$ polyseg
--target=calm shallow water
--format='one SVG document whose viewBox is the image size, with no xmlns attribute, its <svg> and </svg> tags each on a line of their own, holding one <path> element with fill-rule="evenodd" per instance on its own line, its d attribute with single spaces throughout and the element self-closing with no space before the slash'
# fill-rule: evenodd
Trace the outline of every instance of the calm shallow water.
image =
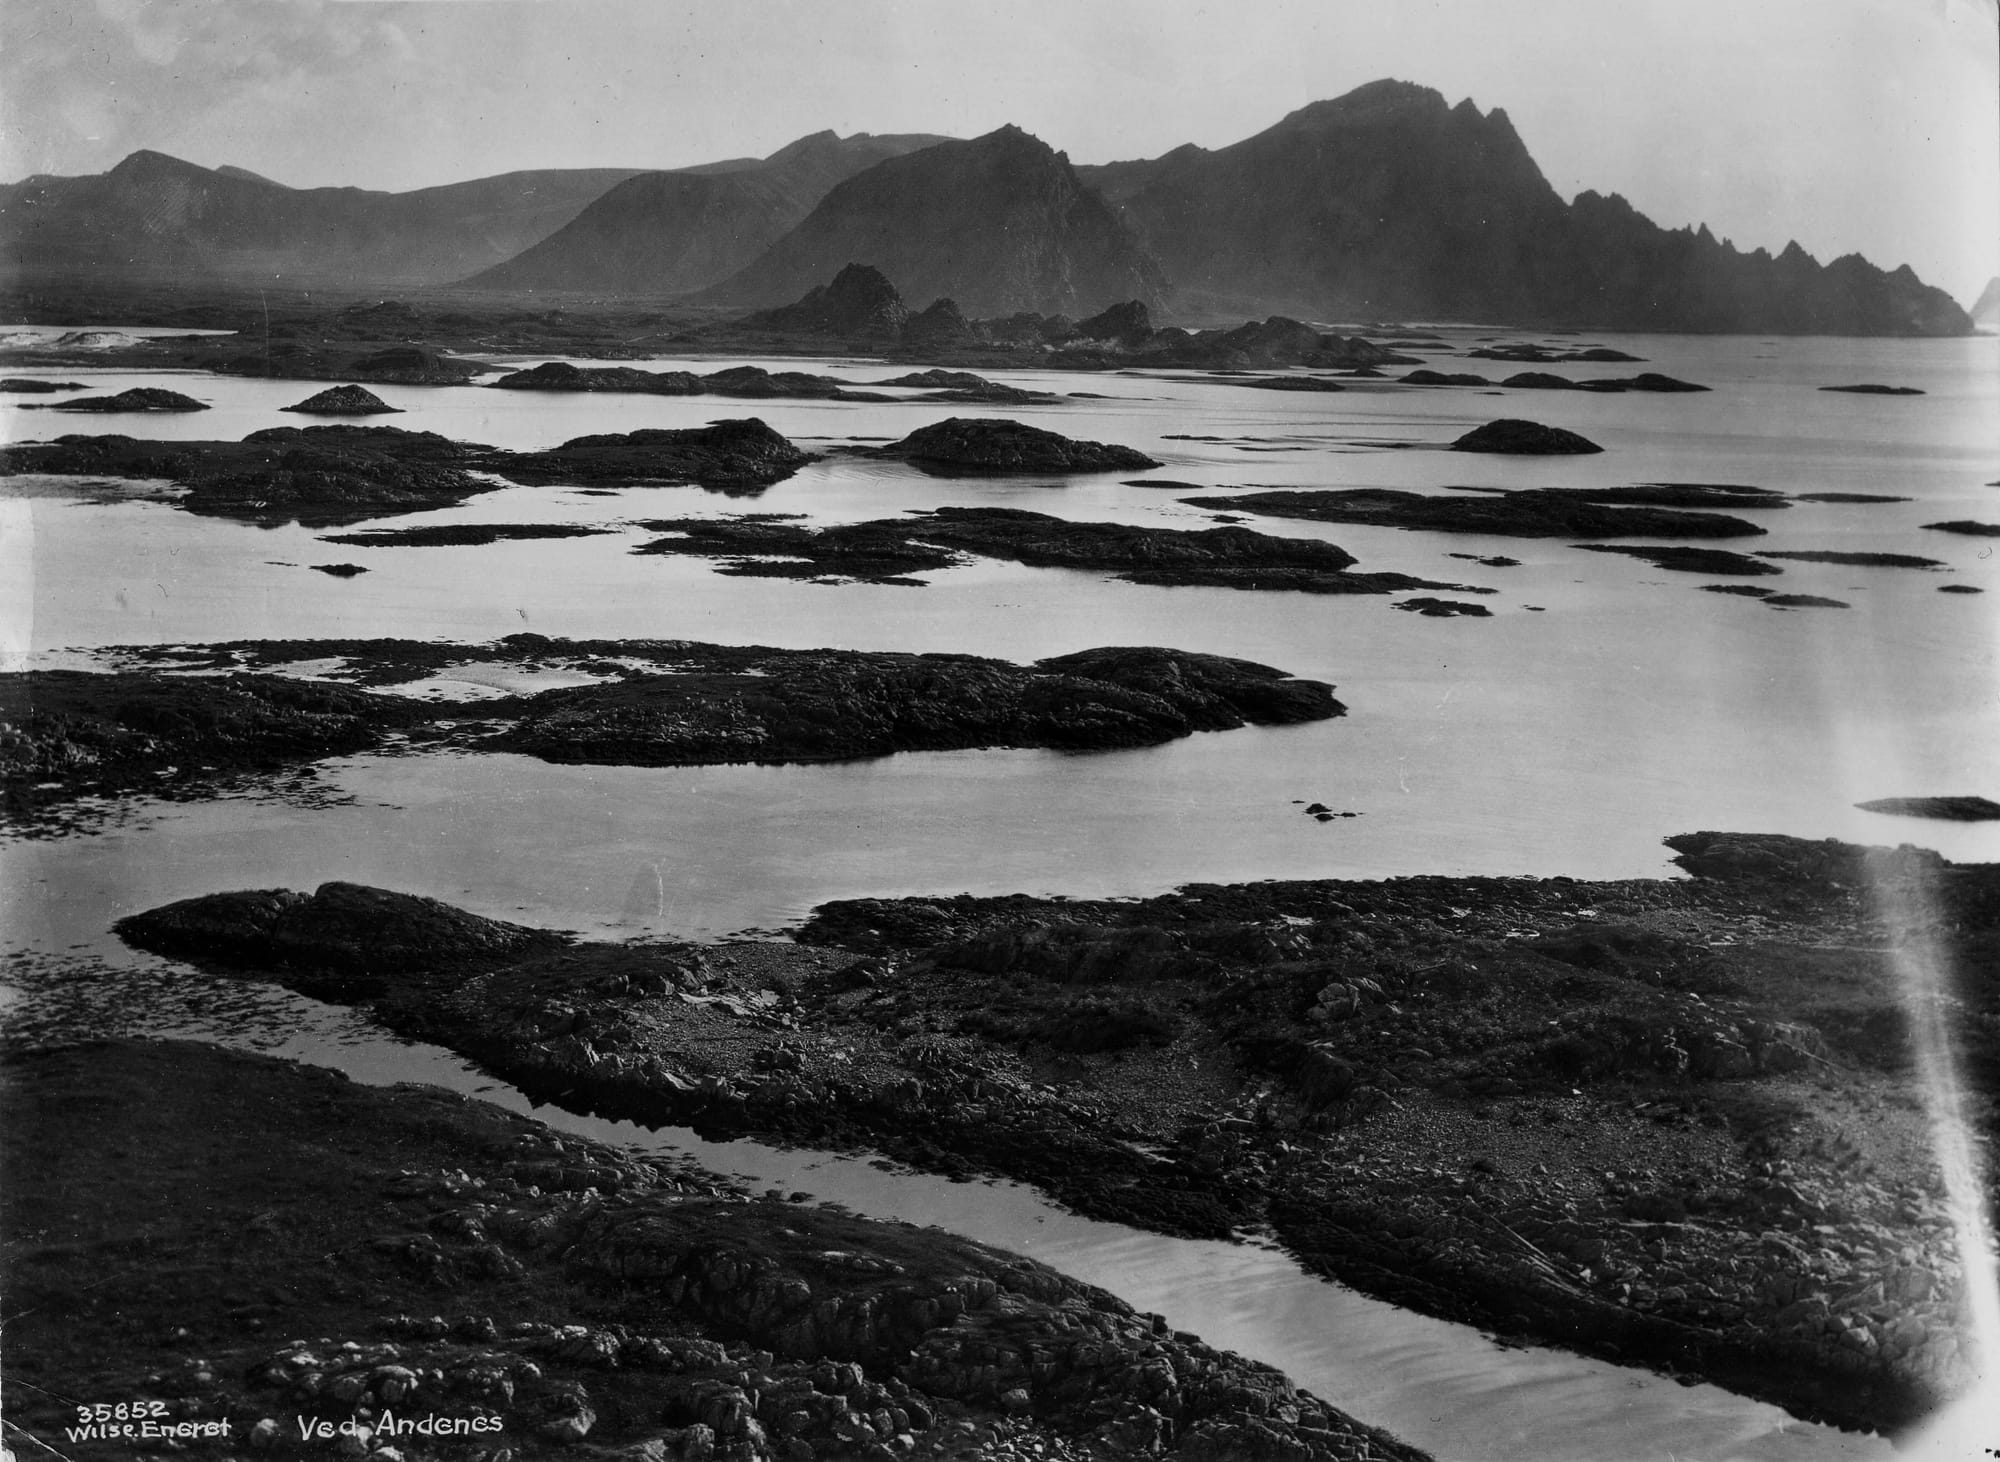
<svg viewBox="0 0 2000 1462">
<path fill-rule="evenodd" d="M 0 849 L 0 879 L 98 880 L 138 901 L 239 882 L 359 878 L 568 925 L 709 934 L 794 920 L 820 899 L 861 893 L 1007 891 L 1146 894 L 1190 880 L 1446 872 L 1633 877 L 1670 872 L 1660 838 L 1704 827 L 1923 843 L 1961 861 L 2000 859 L 2000 829 L 1862 814 L 1852 803 L 1897 795 L 1995 793 L 2000 585 L 1990 541 L 1923 530 L 1926 521 L 2000 518 L 2000 339 L 1927 342 L 1608 337 L 1648 366 L 1565 368 L 1578 375 L 1658 369 L 1717 388 L 1687 396 L 1360 390 L 1311 396 L 1126 376 L 1006 373 L 1020 384 L 1118 395 L 1018 413 L 1071 434 L 1138 445 L 1166 463 L 1149 477 L 1222 485 L 1604 485 L 1656 480 L 1742 482 L 1781 490 L 1891 492 L 1917 501 L 1744 513 L 1770 532 L 1738 547 L 1880 549 L 1941 559 L 1941 572 L 1794 564 L 1764 584 L 1848 600 L 1852 609 L 1777 612 L 1625 558 L 1542 542 L 1255 519 L 1259 531 L 1336 540 L 1373 568 L 1489 587 L 1494 619 L 1435 621 L 1395 610 L 1390 599 L 1143 588 L 1087 574 L 983 562 L 934 574 L 926 589 L 727 578 L 702 560 L 632 556 L 642 518 L 756 510 L 849 521 L 945 503 L 1008 504 L 1071 517 L 1198 526 L 1211 516 L 1113 476 L 940 481 L 899 466 L 833 457 L 752 500 L 679 489 L 509 488 L 409 522 L 565 521 L 605 526 L 603 537 L 458 548 L 391 550 L 322 543 L 312 531 L 202 520 L 124 489 L 88 501 L 57 480 L 2 483 L 15 651 L 267 636 L 400 635 L 486 640 L 511 632 L 982 653 L 1024 660 L 1107 643 L 1151 643 L 1242 656 L 1336 683 L 1350 714 L 1319 726 L 1202 736 L 1157 750 L 1078 757 L 1026 752 L 909 756 L 839 767 L 660 770 L 550 767 L 514 758 L 353 758 L 325 769 L 351 807 L 163 808 L 114 844 Z M 802 440 L 898 435 L 952 411 L 938 405 L 728 401 L 384 387 L 403 425 L 525 448 L 579 434 L 755 413 Z M 85 424 L 182 437 L 231 436 L 278 423 L 304 383 L 111 374 L 106 387 L 164 380 L 218 404 L 210 413 Z M 1476 421 L 1514 412 L 1577 428 L 1607 446 L 1601 457 L 1513 460 L 1350 444 L 1448 440 Z M 1859 380 L 1920 385 L 1923 398 L 1828 395 L 1813 388 Z M 6 429 L 50 435 L 76 422 L 8 406 Z M 1362 813 L 1324 826 L 1298 815 L 1295 799 Z M 896 372 L 862 363 L 808 363 L 865 383 Z M 303 565 L 360 562 L 369 574 L 337 581 Z M 1485 568 L 1453 553 L 1519 557 L 1520 568 Z M 636 885 L 666 890 L 647 912 L 627 898 Z M 1948 581 L 1995 592 L 1940 595 Z"/>
<path fill-rule="evenodd" d="M 183 514 L 136 486 L 0 480 L 0 626 L 10 663 L 55 663 L 64 649 L 249 637 L 391 635 L 485 641 L 514 631 L 1042 657 L 1100 644 L 1159 644 L 1243 656 L 1337 683 L 1351 713 L 1318 726 L 1228 732 L 1128 754 L 953 753 L 814 767 L 564 768 L 515 757 L 369 755 L 330 762 L 296 794 L 147 806 L 93 834 L 0 844 L 7 944 L 44 956 L 79 945 L 103 956 L 126 1019 L 210 1036 L 231 1030 L 237 1004 L 174 1003 L 175 974 L 114 946 L 106 931 L 121 913 L 224 888 L 353 879 L 446 898 L 484 913 L 600 933 L 705 936 L 795 920 L 827 897 L 961 891 L 1143 895 L 1195 880 L 1468 872 L 1596 877 L 1668 874 L 1661 836 L 1706 827 L 1922 843 L 1958 860 L 2000 860 L 2000 829 L 1872 816 L 1851 804 L 1888 795 L 2000 793 L 1993 543 L 1923 530 L 1941 518 L 2000 520 L 2000 343 L 1604 337 L 1648 364 L 1557 368 L 1581 376 L 1659 370 L 1717 388 L 1688 396 L 1361 390 L 1308 396 L 1141 377 L 989 372 L 1016 384 L 1115 397 L 1007 413 L 1071 435 L 1134 444 L 1165 464 L 1145 477 L 1230 486 L 1584 486 L 1668 480 L 1907 495 L 1912 503 L 1796 506 L 1747 516 L 1771 530 L 1739 549 L 1876 549 L 1941 559 L 1940 572 L 1791 564 L 1767 586 L 1846 599 L 1853 609 L 1787 612 L 1696 589 L 1705 580 L 1551 542 L 1252 520 L 1260 532 L 1332 539 L 1375 569 L 1492 588 L 1493 619 L 1434 621 L 1394 610 L 1391 599 L 1141 588 L 1084 574 L 983 562 L 934 574 L 927 589 L 728 579 L 700 560 L 633 556 L 637 519 L 766 510 L 844 522 L 944 504 L 1001 504 L 1079 518 L 1203 527 L 1212 516 L 1115 476 L 954 482 L 837 455 L 752 500 L 681 489 L 510 488 L 410 522 L 577 522 L 610 528 L 595 538 L 444 549 L 360 548 Z M 1734 1399 L 1544 1353 L 1501 1352 L 1453 1327 L 1372 1331 L 1340 1295 L 1258 1249 L 1190 1247 L 1064 1217 L 1032 1200 L 743 1147 L 713 1160 L 877 1211 L 937 1222 L 1035 1254 L 1245 1351 L 1448 1457 L 1840 1457 L 1850 1445 Z M 523 449 L 586 434 L 754 414 L 818 450 L 979 408 L 586 396 L 384 386 L 398 425 Z M 0 404 L 0 428 L 17 439 L 83 429 L 200 440 L 301 421 L 280 411 L 315 385 L 90 370 L 49 372 L 113 390 L 162 383 L 216 404 L 207 414 L 84 421 Z M 1466 457 L 1433 450 L 1482 420 L 1517 414 L 1583 431 L 1608 450 L 1567 460 Z M 308 1024 L 282 1052 L 400 1079 L 449 1059 Z M 1923 398 L 1823 395 L 1816 386 L 1863 381 L 1920 386 Z M 803 367 L 872 383 L 901 369 L 821 361 Z M 1311 799 L 1363 815 L 1322 826 L 1298 812 Z M 304 567 L 342 560 L 371 571 L 341 582 Z M 30 981 L 10 1020 L 55 997 Z M 1515 556 L 1519 568 L 1486 568 L 1451 554 Z M 1518 366 L 1454 361 L 1498 379 Z"/>
</svg>

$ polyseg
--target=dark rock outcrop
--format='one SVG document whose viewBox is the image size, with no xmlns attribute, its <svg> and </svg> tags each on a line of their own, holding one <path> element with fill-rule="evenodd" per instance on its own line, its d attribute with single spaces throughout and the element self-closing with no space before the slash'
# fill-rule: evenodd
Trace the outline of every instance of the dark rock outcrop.
<svg viewBox="0 0 2000 1462">
<path fill-rule="evenodd" d="M 71 390 L 83 390 L 88 388 L 81 382 L 52 381 L 34 378 L 9 377 L 0 379 L 0 393 L 15 394 L 45 394 Z"/>
<path fill-rule="evenodd" d="M 124 436 L 65 436 L 52 443 L 0 449 L 0 475 L 27 472 L 168 479 L 190 489 L 178 505 L 192 512 L 264 522 L 294 520 L 316 526 L 351 523 L 370 517 L 448 506 L 500 485 L 479 471 L 521 482 L 692 483 L 723 492 L 754 493 L 790 475 L 812 458 L 755 418 L 680 430 L 656 429 L 575 439 L 545 452 L 517 453 L 394 427 L 346 425 L 271 428 L 252 433 L 240 442 L 147 442 Z"/>
<path fill-rule="evenodd" d="M 1918 569 L 1941 569 L 1947 567 L 1943 562 L 1921 556 L 1875 551 L 1822 550 L 1758 550 L 1758 556 L 1765 559 L 1865 567 L 1884 567 Z"/>
<path fill-rule="evenodd" d="M 2000 524 L 1987 523 L 1974 520 L 1950 520 L 1922 525 L 1926 529 L 1968 536 L 1985 537 L 1993 537 L 2000 536 Z"/>
<path fill-rule="evenodd" d="M 1859 809 L 1879 813 L 1953 821 L 1983 821 L 2000 820 L 2000 804 L 1982 796 L 1957 796 L 1884 798 L 1856 804 Z"/>
<path fill-rule="evenodd" d="M 327 997 L 348 1000 L 370 999 L 395 987 L 398 979 L 560 948 L 567 942 L 562 935 L 480 917 L 436 900 L 349 883 L 328 882 L 310 896 L 283 890 L 236 893 L 183 900 L 122 919 L 114 927 L 120 938 L 135 947 L 177 958 L 282 967 L 297 972 L 294 978 Z"/>
<path fill-rule="evenodd" d="M 264 675 L 196 679 L 143 675 L 106 675 L 69 671 L 39 671 L 0 675 L 0 791 L 8 815 L 22 820 L 41 808 L 87 792 L 113 796 L 139 787 L 163 797 L 175 795 L 183 784 L 210 787 L 217 778 L 366 750 L 411 719 L 408 709 L 349 687 Z"/>
<path fill-rule="evenodd" d="M 658 765 L 831 760 L 884 755 L 896 751 L 1011 746 L 1105 749 L 1159 744 L 1197 731 L 1325 719 L 1342 713 L 1329 687 L 1248 662 L 1155 649 L 1105 649 L 1042 661 L 1028 667 L 965 656 L 763 651 L 745 657 L 739 674 L 653 676 L 611 685 L 549 692 L 535 699 L 528 714 L 493 744 L 558 762 Z"/>
<path fill-rule="evenodd" d="M 1482 605 L 1465 601 L 1451 600 L 1428 596 L 1420 596 L 1398 602 L 1396 608 L 1417 613 L 1427 617 L 1491 617 L 1491 610 Z"/>
<path fill-rule="evenodd" d="M 502 541 L 537 541 L 599 535 L 610 530 L 574 524 L 529 523 L 525 524 L 484 524 L 452 523 L 383 530 L 323 535 L 321 541 L 355 546 L 400 547 L 482 546 Z"/>
<path fill-rule="evenodd" d="M 1487 378 L 1469 373 L 1446 373 L 1427 368 L 1422 368 L 1408 373 L 1399 379 L 1402 384 L 1425 386 L 1484 386 L 1492 384 Z M 1496 448 L 1484 450 L 1502 450 Z"/>
<path fill-rule="evenodd" d="M 787 478 L 813 458 L 757 418 L 721 420 L 700 428 L 643 430 L 579 437 L 543 452 L 505 454 L 495 468 L 519 482 L 692 483 L 722 491 L 756 491 Z"/>
<path fill-rule="evenodd" d="M 1453 451 L 1530 455 L 1567 455 L 1597 453 L 1603 451 L 1601 447 L 1578 434 L 1567 430 L 1520 419 L 1501 419 L 1486 424 L 1457 438 L 1450 446 Z"/>
<path fill-rule="evenodd" d="M 373 393 L 360 386 L 350 384 L 327 389 L 281 410 L 312 415 L 353 416 L 398 413 L 402 409 L 390 406 Z"/>
<path fill-rule="evenodd" d="M 1657 482 L 1615 487 L 1535 489 L 1580 501 L 1610 506 L 1650 506 L 1676 508 L 1782 509 L 1788 506 L 1788 497 L 1777 491 L 1744 485 L 1682 482 Z M 1453 485 L 1450 490 L 1494 494 L 1506 489 Z"/>
<path fill-rule="evenodd" d="M 207 404 L 178 392 L 156 387 L 136 387 L 109 396 L 81 397 L 49 404 L 39 409 L 67 412 L 102 413 L 189 412 L 210 409 Z"/>
<path fill-rule="evenodd" d="M 1579 495 L 1544 488 L 1484 493 L 1469 497 L 1435 496 L 1397 490 L 1365 489 L 1270 491 L 1186 498 L 1181 501 L 1205 508 L 1320 521 L 1364 523 L 1431 531 L 1477 533 L 1524 537 L 1625 536 L 1715 538 L 1762 535 L 1765 530 L 1743 520 L 1719 514 L 1648 506 L 1606 506 Z"/>
<path fill-rule="evenodd" d="M 872 450 L 872 455 L 908 461 L 935 475 L 956 475 L 1090 472 L 1154 468 L 1162 464 L 1133 449 L 1118 445 L 1076 440 L 1010 419 L 951 418 L 913 432 L 898 442 Z"/>
<path fill-rule="evenodd" d="M 737 323 L 742 330 L 829 336 L 867 341 L 897 340 L 911 315 L 897 287 L 874 265 L 849 262 L 827 284 L 813 286 L 795 303 L 751 314 Z"/>
<path fill-rule="evenodd" d="M 1588 551 L 1619 554 L 1642 560 L 1664 570 L 1712 575 L 1765 576 L 1780 574 L 1784 571 L 1758 558 L 1725 550 L 1676 546 L 1646 546 L 1595 544 L 1577 544 L 1578 548 Z M 1726 586 L 1726 592 L 1746 592 L 1738 586 Z"/>
<path fill-rule="evenodd" d="M 912 315 L 904 322 L 899 341 L 906 350 L 920 354 L 953 350 L 972 344 L 978 337 L 978 331 L 952 298 L 940 298 L 922 311 Z"/>
<path fill-rule="evenodd" d="M 1155 329 L 1150 312 L 1143 301 L 1135 299 L 1111 306 L 1088 318 L 1077 321 L 1072 338 L 1091 341 L 1109 341 L 1131 345 L 1143 343 L 1152 337 Z"/>
<path fill-rule="evenodd" d="M 569 392 L 611 392 L 668 395 L 691 395 L 700 393 L 700 376 L 684 371 L 655 372 L 631 367 L 581 367 L 568 362 L 546 362 L 537 366 L 510 372 L 483 384 L 494 389 Z"/>
<path fill-rule="evenodd" d="M 946 507 L 904 518 L 814 528 L 789 522 L 703 518 L 646 522 L 640 526 L 674 534 L 634 550 L 646 554 L 692 555 L 726 560 L 722 572 L 734 575 L 908 583 L 910 574 L 950 566 L 961 552 L 1036 565 L 1111 572 L 1123 580 L 1158 586 L 1181 585 L 1324 593 L 1392 593 L 1414 588 L 1464 588 L 1400 575 L 1348 573 L 1355 559 L 1337 546 L 1314 539 L 1275 538 L 1235 527 L 1190 531 L 1098 522 L 1076 522 L 1018 509 Z"/>
</svg>

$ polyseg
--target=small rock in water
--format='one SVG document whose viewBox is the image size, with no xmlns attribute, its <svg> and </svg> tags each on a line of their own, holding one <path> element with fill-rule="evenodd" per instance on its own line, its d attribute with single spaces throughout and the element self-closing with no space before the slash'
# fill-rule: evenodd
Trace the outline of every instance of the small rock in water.
<svg viewBox="0 0 2000 1462">
<path fill-rule="evenodd" d="M 1950 520 L 1921 525 L 1927 529 L 1971 536 L 2000 536 L 2000 524 L 1987 523 L 1971 520 Z"/>
<path fill-rule="evenodd" d="M 363 415 L 400 413 L 401 409 L 390 406 L 370 391 L 358 385 L 349 384 L 326 389 L 298 403 L 279 409 L 289 412 L 324 415 Z"/>
<path fill-rule="evenodd" d="M 1884 814 L 1919 817 L 1951 821 L 1983 821 L 2000 820 L 2000 804 L 1984 797 L 1968 796 L 1909 797 L 1887 798 L 1856 804 L 1859 809 Z"/>
<path fill-rule="evenodd" d="M 1396 603 L 1396 608 L 1411 611 L 1430 617 L 1491 617 L 1491 611 L 1484 606 L 1463 601 L 1449 600 L 1426 596 L 1419 596 Z"/>
<path fill-rule="evenodd" d="M 1501 419 L 1489 423 L 1463 435 L 1452 443 L 1450 449 L 1455 451 L 1534 455 L 1583 454 L 1602 452 L 1603 448 L 1577 433 L 1521 419 Z"/>
</svg>

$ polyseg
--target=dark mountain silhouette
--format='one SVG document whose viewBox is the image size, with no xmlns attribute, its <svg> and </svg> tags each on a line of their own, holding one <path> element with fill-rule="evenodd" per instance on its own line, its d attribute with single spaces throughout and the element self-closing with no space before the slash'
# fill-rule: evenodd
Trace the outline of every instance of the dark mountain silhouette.
<svg viewBox="0 0 2000 1462">
<path fill-rule="evenodd" d="M 1011 125 L 971 141 L 948 142 L 881 163 L 835 186 L 801 223 L 745 269 L 699 297 L 708 302 L 751 306 L 787 304 L 857 261 L 875 267 L 913 303 L 949 296 L 970 316 L 1021 311 L 1090 313 L 1119 300 L 1161 301 L 1167 289 L 1161 270 L 1097 193 L 1080 183 L 1066 156 Z"/>
<path fill-rule="evenodd" d="M 505 290 L 584 291 L 631 295 L 673 295 L 693 292 L 735 273 L 798 223 L 835 184 L 875 164 L 947 140 L 929 135 L 857 135 L 844 139 L 827 130 L 801 139 L 765 159 L 735 159 L 678 171 L 645 173 L 622 181 L 582 210 L 573 220 L 517 257 L 465 281 L 469 287 Z"/>
<path fill-rule="evenodd" d="M 177 279 L 267 283 L 389 285 L 445 282 L 509 257 L 570 221 L 578 211 L 635 169 L 531 170 L 399 194 L 348 188 L 293 189 L 235 168 L 209 169 L 156 152 L 140 150 L 104 174 L 71 178 L 39 177 L 0 187 L 0 257 L 9 273 L 170 274 Z"/>
<path fill-rule="evenodd" d="M 879 271 L 940 342 L 966 337 L 968 317 L 1090 315 L 1131 302 L 1196 323 L 1275 315 L 1305 320 L 1453 320 L 1616 329 L 1920 335 L 1968 334 L 1972 318 L 1904 266 L 1887 272 L 1855 254 L 1821 264 L 1798 246 L 1745 252 L 1701 226 L 1663 229 L 1615 194 L 1561 198 L 1543 176 L 1506 116 L 1410 83 L 1382 80 L 1296 111 L 1266 131 L 1219 150 L 1186 145 L 1158 158 L 1074 169 L 1065 156 L 1013 126 L 970 141 L 813 134 L 764 159 L 736 158 L 669 172 L 610 169 L 521 172 L 406 193 L 288 188 L 233 166 L 210 170 L 153 152 L 137 152 L 106 174 L 0 185 L 0 280 L 34 274 L 384 288 L 465 281 L 491 289 L 672 297 L 747 309 L 789 305 L 857 263 Z M 1990 289 L 1977 308 L 2000 329 L 2000 301 Z"/>
<path fill-rule="evenodd" d="M 854 339 L 899 339 L 912 317 L 895 286 L 879 271 L 868 265 L 849 264 L 828 284 L 816 286 L 797 302 L 748 316 L 736 323 L 743 329 L 787 333 L 831 335 Z M 957 311 L 954 302 L 940 299 L 939 304 Z"/>
<path fill-rule="evenodd" d="M 1743 253 L 1702 229 L 1663 230 L 1618 198 L 1587 193 L 1567 204 L 1546 181 L 1502 109 L 1483 114 L 1468 100 L 1453 107 L 1435 90 L 1387 79 L 1301 109 L 1252 138 L 1212 152 L 1189 144 L 1157 159 L 1077 170 L 1110 198 L 1167 270 L 1182 314 L 1233 316 L 1275 309 L 1319 319 L 1419 319 L 1587 324 L 1628 329 L 1740 330 L 1872 334 L 1960 334 L 1970 327 L 1957 305 L 1904 268 L 1888 274 L 1854 255 L 1821 267 L 1794 244 L 1781 254 Z"/>
</svg>

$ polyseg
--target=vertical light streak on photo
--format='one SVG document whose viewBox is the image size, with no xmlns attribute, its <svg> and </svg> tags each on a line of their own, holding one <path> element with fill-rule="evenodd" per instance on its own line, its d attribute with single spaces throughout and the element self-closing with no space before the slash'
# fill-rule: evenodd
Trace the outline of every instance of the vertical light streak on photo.
<svg viewBox="0 0 2000 1462">
<path fill-rule="evenodd" d="M 1962 1372 L 1972 1377 L 1966 1392 L 1919 1434 L 1907 1455 L 1927 1460 L 1991 1456 L 1990 1448 L 2000 1443 L 2000 1265 L 1996 1260 L 1983 1153 L 1975 1134 L 1953 1026 L 1966 1007 L 1954 992 L 1957 972 L 1943 929 L 1935 866 L 1897 852 L 1873 859 L 1869 892 L 1889 940 L 1889 955 L 1906 1014 L 1913 1060 L 1961 1267 L 1963 1306 L 1959 1339 Z"/>
</svg>

